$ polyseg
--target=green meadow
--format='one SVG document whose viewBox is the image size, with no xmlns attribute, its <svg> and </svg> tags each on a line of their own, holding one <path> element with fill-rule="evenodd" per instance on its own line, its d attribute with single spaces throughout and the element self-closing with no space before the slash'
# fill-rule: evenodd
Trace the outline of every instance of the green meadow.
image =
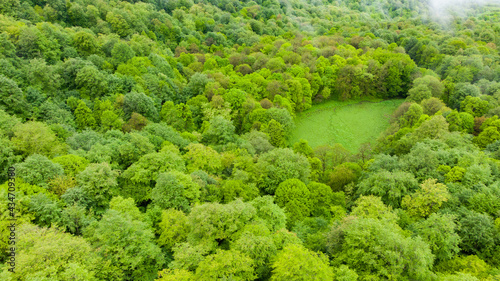
<svg viewBox="0 0 500 281">
<path fill-rule="evenodd" d="M 352 152 L 357 152 L 361 144 L 367 142 L 373 143 L 379 136 L 389 125 L 389 117 L 394 111 L 404 100 L 402 99 L 395 99 L 393 100 L 381 100 L 349 101 L 345 102 L 335 101 L 331 101 L 315 106 L 308 110 L 297 115 L 295 119 L 296 126 L 291 135 L 290 142 L 292 144 L 302 139 L 307 140 L 312 148 L 322 145 L 340 143 L 347 149 Z"/>
</svg>

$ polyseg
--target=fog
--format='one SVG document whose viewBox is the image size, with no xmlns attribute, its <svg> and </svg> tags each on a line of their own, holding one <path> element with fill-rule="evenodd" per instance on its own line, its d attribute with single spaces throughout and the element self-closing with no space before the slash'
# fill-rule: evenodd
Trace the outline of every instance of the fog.
<svg viewBox="0 0 500 281">
<path fill-rule="evenodd" d="M 429 0 L 429 6 L 431 15 L 435 20 L 446 23 L 450 20 L 452 16 L 466 16 L 471 9 L 481 7 L 487 5 L 491 5 L 500 6 L 500 0 Z"/>
</svg>

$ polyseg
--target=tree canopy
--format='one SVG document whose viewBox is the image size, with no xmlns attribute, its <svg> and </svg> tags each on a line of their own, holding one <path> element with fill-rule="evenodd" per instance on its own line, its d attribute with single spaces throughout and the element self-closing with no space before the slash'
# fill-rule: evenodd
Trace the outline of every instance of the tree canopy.
<svg viewBox="0 0 500 281">
<path fill-rule="evenodd" d="M 498 280 L 500 276 L 500 12 L 498 1 L 330 0 L 305 1 L 79 0 L 4 0 L 0 2 L 0 264 L 0 280 L 190 280 Z M 337 114 L 336 106 L 390 100 L 400 106 L 384 117 L 383 132 L 355 151 L 341 144 L 337 134 L 320 145 L 293 138 L 294 132 L 313 111 Z M 316 123 L 311 137 L 323 136 L 323 130 L 364 132 L 359 128 L 349 128 L 325 117 Z M 349 106 L 350 122 L 363 119 Z M 15 272 L 10 271 L 14 257 L 15 252 Z M 15 216 L 15 232 L 10 223 Z M 353 141 L 360 135 L 345 137 Z"/>
</svg>

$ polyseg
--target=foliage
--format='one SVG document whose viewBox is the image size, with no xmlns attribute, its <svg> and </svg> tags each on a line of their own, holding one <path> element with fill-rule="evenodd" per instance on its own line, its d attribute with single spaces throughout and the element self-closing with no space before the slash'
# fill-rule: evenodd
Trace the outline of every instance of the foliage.
<svg viewBox="0 0 500 281">
<path fill-rule="evenodd" d="M 124 171 L 121 176 L 124 180 L 124 184 L 121 188 L 120 192 L 125 195 L 133 198 L 136 200 L 141 201 L 150 198 L 150 193 L 156 182 L 160 173 L 168 172 L 173 170 L 180 171 L 184 171 L 185 167 L 184 160 L 175 151 L 171 151 L 167 149 L 163 149 L 159 152 L 154 152 L 146 154 L 140 158 Z"/>
<path fill-rule="evenodd" d="M 230 238 L 245 225 L 256 219 L 257 213 L 255 207 L 249 204 L 243 203 L 241 200 L 237 200 L 224 205 L 216 203 L 206 203 L 202 205 L 195 206 L 188 217 L 188 221 L 191 228 L 189 239 L 197 241 L 222 241 Z"/>
<path fill-rule="evenodd" d="M 358 193 L 365 195 L 375 195 L 381 197 L 384 203 L 395 208 L 400 207 L 401 200 L 405 196 L 416 190 L 418 183 L 412 174 L 407 172 L 399 171 L 390 172 L 385 170 L 381 170 L 371 174 L 365 179 L 358 184 Z"/>
<path fill-rule="evenodd" d="M 24 224 L 19 228 L 16 261 L 16 269 L 14 274 L 8 274 L 10 280 L 23 280 L 33 278 L 39 278 L 54 280 L 99 280 L 100 271 L 99 264 L 103 262 L 102 258 L 96 255 L 89 242 L 81 237 L 76 237 L 55 228 L 41 228 L 37 226 L 29 224 Z"/>
<path fill-rule="evenodd" d="M 194 280 L 218 280 L 230 278 L 234 280 L 254 280 L 255 278 L 253 264 L 253 260 L 240 252 L 233 250 L 228 251 L 219 251 L 212 255 L 206 257 L 199 265 L 194 276 Z"/>
<path fill-rule="evenodd" d="M 334 195 L 331 188 L 327 185 L 315 182 L 310 182 L 307 186 L 310 192 L 310 197 L 311 215 L 315 217 L 320 217 L 322 216 L 328 218 L 330 215 L 330 207 L 335 204 L 335 200 Z"/>
<path fill-rule="evenodd" d="M 118 173 L 110 167 L 110 165 L 106 163 L 99 164 L 91 164 L 83 171 L 76 176 L 77 183 L 84 193 L 95 202 L 96 207 L 101 208 L 105 208 L 115 193 L 116 195 L 118 185 L 117 180 Z"/>
<path fill-rule="evenodd" d="M 254 265 L 257 276 L 261 278 L 266 278 L 270 273 L 269 265 L 271 260 L 277 253 L 277 246 L 267 227 L 261 224 L 257 224 L 253 225 L 249 225 L 243 229 L 240 238 L 230 245 L 231 248 L 241 252 L 249 257 L 254 261 Z"/>
<path fill-rule="evenodd" d="M 52 161 L 53 162 L 61 165 L 64 170 L 64 173 L 69 176 L 73 177 L 75 176 L 84 170 L 89 165 L 88 160 L 83 157 L 78 156 L 73 154 L 68 154 L 66 155 L 65 155 L 53 158 Z"/>
<path fill-rule="evenodd" d="M 22 108 L 26 106 L 26 102 L 23 98 L 23 94 L 22 91 L 14 80 L 10 79 L 2 74 L 0 74 L 0 94 L 1 92 L 0 101 L 0 110 L 4 111 L 10 114 L 18 113 L 22 113 L 25 109 Z"/>
<path fill-rule="evenodd" d="M 280 183 L 276 190 L 275 194 L 275 198 L 276 202 L 280 207 L 284 208 L 288 219 L 288 225 L 294 225 L 296 222 L 301 220 L 309 215 L 311 211 L 310 192 L 306 185 L 298 179 L 289 179 L 281 183 Z"/>
<path fill-rule="evenodd" d="M 222 202 L 227 203 L 237 198 L 241 198 L 244 201 L 248 201 L 255 198 L 259 195 L 259 191 L 255 184 L 251 184 L 247 185 L 243 181 L 239 180 L 225 180 L 220 187 Z"/>
<path fill-rule="evenodd" d="M 33 154 L 39 154 L 47 156 L 52 156 L 57 153 L 62 151 L 63 147 L 59 143 L 53 131 L 44 123 L 30 121 L 15 127 L 13 131 L 14 135 L 12 138 L 12 143 L 18 150 L 22 152 L 23 156 L 27 156 Z"/>
<path fill-rule="evenodd" d="M 415 194 L 405 196 L 402 201 L 402 207 L 407 209 L 408 214 L 421 217 L 427 217 L 438 210 L 444 202 L 448 201 L 450 196 L 445 185 L 438 183 L 436 183 L 437 179 L 428 179 L 421 184 L 421 189 L 414 193 Z"/>
<path fill-rule="evenodd" d="M 273 264 L 273 274 L 270 280 L 329 280 L 333 279 L 333 269 L 329 266 L 327 257 L 320 253 L 320 254 L 311 251 L 300 245 L 288 245 L 277 255 L 275 262 Z"/>
<path fill-rule="evenodd" d="M 396 222 L 398 216 L 394 212 L 381 201 L 380 197 L 375 196 L 371 195 L 369 196 L 361 196 L 357 201 L 356 199 L 355 205 L 352 209 L 351 215 L 358 217 L 365 218 L 369 218 L 389 221 Z"/>
<path fill-rule="evenodd" d="M 500 53 L 500 12 L 495 1 L 406 1 L 379 0 L 283 1 L 99 0 L 0 0 L 0 224 L 1 280 L 269 280 L 273 279 L 330 280 L 494 280 L 500 277 L 500 181 Z M 16 274 L 9 273 L 9 218 L 16 212 Z"/>
<path fill-rule="evenodd" d="M 481 257 L 486 257 L 490 255 L 490 251 L 494 250 L 495 240 L 497 236 L 497 231 L 494 227 L 493 220 L 488 214 L 482 214 L 472 211 L 467 211 L 462 218 L 459 219 L 460 227 L 458 233 L 461 239 L 460 248 L 466 253 L 479 255 Z"/>
<path fill-rule="evenodd" d="M 58 164 L 51 161 L 46 157 L 42 155 L 37 154 L 33 154 L 25 159 L 25 161 L 16 165 L 17 175 L 27 183 L 40 186 L 47 187 L 49 180 L 54 178 L 59 175 L 62 175 L 64 172 L 63 168 Z"/>
<path fill-rule="evenodd" d="M 426 220 L 417 222 L 414 227 L 416 232 L 424 241 L 428 243 L 433 253 L 436 257 L 436 261 L 444 261 L 450 259 L 460 251 L 459 246 L 460 238 L 456 232 L 458 227 L 455 221 L 455 217 L 451 215 L 441 215 L 433 213 Z"/>
<path fill-rule="evenodd" d="M 221 167 L 221 159 L 219 154 L 213 149 L 202 144 L 196 144 L 192 143 L 194 144 L 190 144 L 185 148 L 189 151 L 183 156 L 188 163 L 187 170 L 191 172 L 198 170 L 203 170 L 209 173 L 214 173 L 218 171 Z"/>
<path fill-rule="evenodd" d="M 139 210 L 134 205 L 133 200 L 123 202 L 124 198 L 116 197 L 111 202 L 111 208 L 107 210 L 100 221 L 92 223 L 84 232 L 84 237 L 86 237 L 100 256 L 107 259 L 108 263 L 103 274 L 103 280 L 148 280 L 154 277 L 164 262 L 164 258 L 159 248 L 154 242 L 154 235 L 150 226 L 141 219 Z M 125 203 L 127 206 L 120 207 L 120 203 Z M 117 208 L 113 208 L 113 203 L 118 204 Z"/>
<path fill-rule="evenodd" d="M 191 177 L 180 172 L 172 171 L 171 172 L 159 174 L 154 187 L 151 192 L 151 197 L 152 203 L 158 206 L 162 209 L 167 209 L 172 208 L 181 210 L 187 212 L 190 210 L 190 206 L 198 201 L 200 196 L 200 189 L 199 185 L 192 181 Z"/>
<path fill-rule="evenodd" d="M 202 136 L 203 141 L 209 144 L 221 145 L 229 143 L 234 141 L 234 132 L 235 128 L 231 121 L 223 118 L 223 117 L 218 116 L 210 120 L 210 124 L 208 128 L 204 132 Z"/>
<path fill-rule="evenodd" d="M 332 257 L 335 264 L 344 263 L 352 269 L 362 278 L 417 278 L 421 280 L 426 280 L 431 279 L 433 275 L 431 269 L 434 258 L 427 244 L 418 237 L 414 238 L 408 238 L 404 236 L 402 230 L 396 225 L 392 223 L 369 218 L 361 218 L 357 219 L 352 219 L 341 226 L 334 226 L 327 236 L 329 238 L 328 252 Z"/>
<path fill-rule="evenodd" d="M 302 155 L 295 153 L 290 149 L 275 149 L 260 156 L 257 163 L 257 168 L 259 188 L 269 194 L 273 194 L 280 183 L 286 180 L 295 178 L 307 183 L 310 171 L 309 163 L 306 158 Z"/>
<path fill-rule="evenodd" d="M 284 210 L 274 203 L 274 198 L 270 196 L 261 196 L 263 197 L 258 197 L 253 200 L 249 203 L 256 209 L 257 215 L 269 229 L 269 230 L 273 232 L 281 230 L 285 228 L 286 216 Z"/>
<path fill-rule="evenodd" d="M 134 112 L 142 115 L 154 121 L 158 121 L 158 113 L 156 108 L 152 99 L 143 93 L 132 92 L 124 96 L 123 110 L 125 115 L 125 119 L 130 119 L 130 118 Z"/>
<path fill-rule="evenodd" d="M 189 271 L 181 269 L 175 269 L 173 270 L 169 269 L 165 269 L 160 272 L 159 271 L 158 277 L 160 277 L 154 280 L 159 281 L 188 281 L 192 280 L 194 274 Z"/>
<path fill-rule="evenodd" d="M 169 209 L 162 212 L 162 221 L 158 224 L 160 237 L 158 239 L 158 246 L 164 246 L 168 249 L 170 249 L 176 244 L 185 241 L 189 232 L 189 227 L 186 215 L 181 211 L 173 209 Z"/>
</svg>

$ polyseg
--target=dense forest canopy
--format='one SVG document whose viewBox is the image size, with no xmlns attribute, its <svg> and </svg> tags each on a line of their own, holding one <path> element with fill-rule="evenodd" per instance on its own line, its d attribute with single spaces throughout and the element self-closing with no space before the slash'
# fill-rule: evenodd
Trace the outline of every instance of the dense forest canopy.
<svg viewBox="0 0 500 281">
<path fill-rule="evenodd" d="M 345 280 L 497 280 L 500 276 L 500 10 L 499 1 L 335 0 L 290 1 L 178 0 L 2 0 L 0 4 L 0 240 L 1 280 Z M 365 144 L 354 154 L 338 144 L 311 147 L 307 141 L 289 142 L 296 115 L 323 101 L 365 99 L 407 99 L 391 116 L 390 127 L 374 142 Z M 11 232 L 12 215 L 16 214 L 15 232 Z"/>
</svg>

